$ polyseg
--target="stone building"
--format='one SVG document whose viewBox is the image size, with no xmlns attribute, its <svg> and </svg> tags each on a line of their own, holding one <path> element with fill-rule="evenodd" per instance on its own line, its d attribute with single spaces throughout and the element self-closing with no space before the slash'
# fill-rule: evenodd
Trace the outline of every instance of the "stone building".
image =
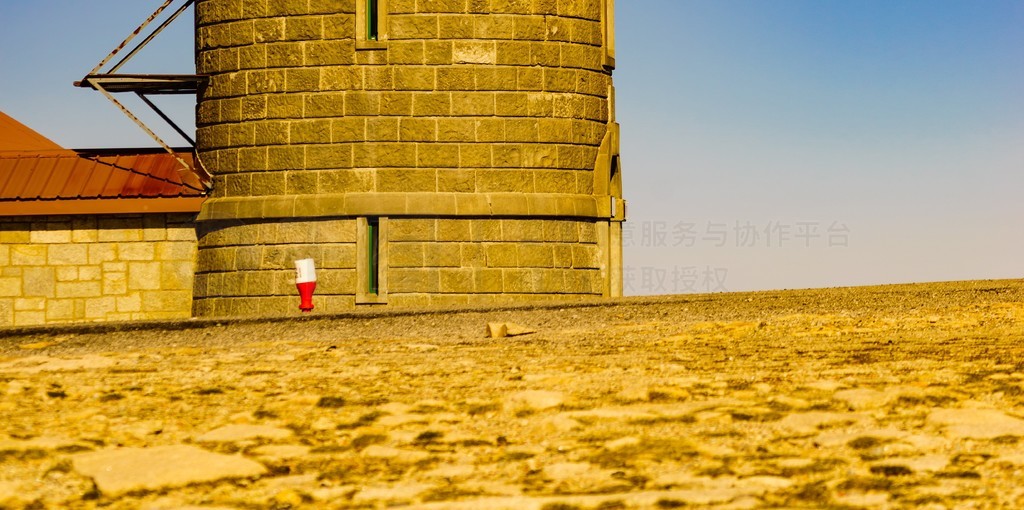
<svg viewBox="0 0 1024 510">
<path fill-rule="evenodd" d="M 172 155 L 161 150 L 135 149 L 67 150 L 0 112 L 0 327 L 37 325 L 68 322 L 181 318 L 190 317 L 196 243 L 194 218 L 205 195 L 196 177 L 182 176 L 177 158 L 192 161 L 189 151 Z"/>
<path fill-rule="evenodd" d="M 200 93 L 197 111 L 197 154 L 213 178 L 213 188 L 198 217 L 198 254 L 194 291 L 196 316 L 295 314 L 294 260 L 312 257 L 318 266 L 317 310 L 332 312 L 363 305 L 416 306 L 619 295 L 621 291 L 621 222 L 624 217 L 612 80 L 614 41 L 612 0 L 197 0 L 197 72 L 210 78 Z"/>
</svg>

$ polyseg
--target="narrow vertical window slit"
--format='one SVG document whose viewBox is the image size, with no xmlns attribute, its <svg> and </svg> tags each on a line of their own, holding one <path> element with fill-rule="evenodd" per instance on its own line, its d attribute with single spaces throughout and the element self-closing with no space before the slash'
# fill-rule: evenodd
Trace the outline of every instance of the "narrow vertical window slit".
<svg viewBox="0 0 1024 510">
<path fill-rule="evenodd" d="M 379 249 L 379 220 L 376 218 L 367 218 L 367 230 L 366 228 L 368 253 L 367 259 L 368 263 L 367 280 L 367 290 L 369 294 L 379 294 Z"/>
<path fill-rule="evenodd" d="M 379 34 L 379 11 L 378 0 L 366 0 L 367 4 L 366 10 L 367 28 L 367 40 L 377 41 Z"/>
</svg>

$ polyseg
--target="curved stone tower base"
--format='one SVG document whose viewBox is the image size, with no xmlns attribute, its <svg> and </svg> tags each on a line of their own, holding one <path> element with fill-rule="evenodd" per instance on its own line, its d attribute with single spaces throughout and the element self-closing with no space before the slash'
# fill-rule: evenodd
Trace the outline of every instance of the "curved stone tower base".
<svg viewBox="0 0 1024 510">
<path fill-rule="evenodd" d="M 430 0 L 245 1 L 197 0 L 197 71 L 210 77 L 197 108 L 197 153 L 213 177 L 213 190 L 200 215 L 194 313 L 202 316 L 297 315 L 294 261 L 312 257 L 317 267 L 316 312 L 336 312 L 363 305 L 411 306 L 604 296 L 621 294 L 621 178 L 618 161 L 618 127 L 614 118 L 612 0 Z"/>
<path fill-rule="evenodd" d="M 298 310 L 293 261 L 312 257 L 317 263 L 316 311 L 331 312 L 350 310 L 358 303 L 400 306 L 456 305 L 601 296 L 606 292 L 597 236 L 599 228 L 594 221 L 566 220 L 387 218 L 387 248 L 379 278 L 379 292 L 373 297 L 362 284 L 367 277 L 358 266 L 360 246 L 357 241 L 358 221 L 347 217 L 289 221 L 225 221 L 204 223 L 199 267 L 232 268 L 228 270 L 201 271 L 196 277 L 194 312 L 203 316 L 280 315 Z"/>
</svg>

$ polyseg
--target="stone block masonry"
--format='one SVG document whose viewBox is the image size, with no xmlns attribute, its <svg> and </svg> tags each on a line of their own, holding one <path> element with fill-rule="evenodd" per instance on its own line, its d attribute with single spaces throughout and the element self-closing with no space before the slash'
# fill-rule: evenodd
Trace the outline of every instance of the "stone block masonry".
<svg viewBox="0 0 1024 510">
<path fill-rule="evenodd" d="M 14 217 L 0 218 L 0 326 L 24 326 L 83 321 L 97 321 L 183 318 L 190 317 L 196 252 L 195 223 L 192 215 L 155 214 L 151 215 Z"/>
<path fill-rule="evenodd" d="M 317 311 L 334 312 L 360 305 L 412 306 L 613 295 L 620 293 L 622 204 L 613 90 L 612 0 L 419 0 L 260 1 L 202 0 L 196 1 L 197 71 L 210 77 L 197 109 L 197 149 L 215 184 L 198 218 L 198 254 L 194 312 L 201 316 L 277 315 L 297 313 L 292 280 L 294 259 L 312 257 L 318 266 Z"/>
<path fill-rule="evenodd" d="M 387 220 L 386 264 L 378 268 L 387 284 L 386 305 L 405 307 L 489 303 L 507 300 L 541 300 L 602 295 L 603 281 L 595 222 L 568 220 L 471 219 L 400 218 Z M 351 310 L 358 301 L 365 276 L 357 269 L 358 249 L 366 249 L 357 242 L 358 220 L 343 218 L 324 218 L 311 220 L 207 223 L 213 229 L 201 234 L 198 267 L 217 268 L 197 271 L 195 281 L 195 315 L 208 316 L 271 315 L 297 310 L 298 303 L 293 261 L 310 257 L 316 261 L 318 281 L 314 302 L 318 312 L 327 313 Z"/>
</svg>

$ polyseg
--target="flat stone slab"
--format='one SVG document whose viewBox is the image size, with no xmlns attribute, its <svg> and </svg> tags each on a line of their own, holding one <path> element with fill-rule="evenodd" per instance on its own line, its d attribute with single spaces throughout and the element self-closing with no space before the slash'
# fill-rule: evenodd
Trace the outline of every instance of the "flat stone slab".
<svg viewBox="0 0 1024 510">
<path fill-rule="evenodd" d="M 241 424 L 233 424 L 217 428 L 197 437 L 195 441 L 204 442 L 231 442 L 255 439 L 285 439 L 293 435 L 292 430 L 263 425 Z"/>
<path fill-rule="evenodd" d="M 231 478 L 259 477 L 268 471 L 262 464 L 239 456 L 218 454 L 189 445 L 173 445 L 148 448 L 123 448 L 76 455 L 71 458 L 74 470 L 84 476 L 92 478 L 101 494 L 112 496 L 138 491 L 152 491 Z"/>
<path fill-rule="evenodd" d="M 1019 437 L 1024 436 L 1024 420 L 1015 418 L 995 409 L 938 409 L 930 413 L 927 420 L 929 423 L 943 427 L 946 434 L 951 437 L 969 439 L 991 439 L 1004 436 L 1010 436 Z"/>
<path fill-rule="evenodd" d="M 79 358 L 57 358 L 45 356 L 35 356 L 23 358 L 8 362 L 0 363 L 0 372 L 36 373 L 44 372 L 101 369 L 116 365 L 116 360 L 104 356 L 94 355 L 87 355 Z"/>
<path fill-rule="evenodd" d="M 526 409 L 533 411 L 540 411 L 557 407 L 562 405 L 565 401 L 565 397 L 563 392 L 539 390 L 527 390 L 512 394 L 507 397 L 505 402 L 506 408 L 511 410 Z"/>
</svg>

